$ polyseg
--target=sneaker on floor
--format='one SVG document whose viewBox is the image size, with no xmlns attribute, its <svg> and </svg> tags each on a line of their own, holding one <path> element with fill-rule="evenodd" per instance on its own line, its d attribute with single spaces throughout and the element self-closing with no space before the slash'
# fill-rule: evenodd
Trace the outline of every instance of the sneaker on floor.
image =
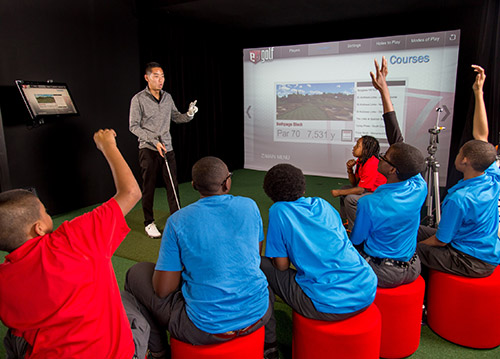
<svg viewBox="0 0 500 359">
<path fill-rule="evenodd" d="M 424 304 L 422 307 L 422 316 L 421 325 L 423 326 L 427 326 L 427 310 Z"/>
<path fill-rule="evenodd" d="M 269 345 L 268 343 L 265 343 L 264 352 L 264 359 L 279 359 L 279 352 L 278 347 L 276 342 Z"/>
<path fill-rule="evenodd" d="M 151 223 L 145 227 L 145 231 L 149 237 L 154 238 L 160 238 L 161 236 L 161 234 L 156 226 L 154 222 Z"/>
<path fill-rule="evenodd" d="M 171 357 L 170 346 L 169 348 L 161 352 L 156 353 L 152 353 L 149 349 L 146 357 L 146 359 L 170 359 Z M 141 359 L 140 357 L 139 359 Z"/>
</svg>

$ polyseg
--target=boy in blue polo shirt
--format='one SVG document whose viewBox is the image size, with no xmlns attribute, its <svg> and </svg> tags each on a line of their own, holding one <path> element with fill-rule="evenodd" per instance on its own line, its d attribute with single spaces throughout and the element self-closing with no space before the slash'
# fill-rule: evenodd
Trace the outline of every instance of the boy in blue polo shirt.
<svg viewBox="0 0 500 359">
<path fill-rule="evenodd" d="M 403 137 L 397 121 L 386 80 L 388 72 L 387 61 L 384 56 L 382 60 L 382 67 L 375 59 L 375 73 L 371 73 L 372 84 L 380 92 L 384 113 L 383 117 L 388 141 L 391 145 L 386 154 L 379 155 L 378 171 L 387 178 L 387 183 L 378 187 L 372 195 L 361 198 L 358 204 L 356 219 L 351 237 L 351 241 L 359 248 L 362 255 L 368 262 L 378 277 L 378 287 L 390 288 L 413 282 L 420 275 L 420 260 L 416 254 L 417 236 L 420 220 L 420 211 L 427 195 L 427 186 L 420 173 L 424 170 L 425 162 L 422 153 L 416 148 L 403 142 Z"/>
<path fill-rule="evenodd" d="M 378 169 L 387 179 L 387 184 L 379 186 L 371 196 L 362 197 L 358 202 L 357 216 L 350 240 L 355 245 L 363 245 L 360 251 L 377 275 L 379 287 L 389 288 L 413 282 L 420 274 L 420 261 L 415 252 L 417 243 L 416 239 L 420 221 L 420 211 L 427 195 L 427 186 L 420 173 L 425 165 L 423 155 L 418 149 L 402 142 L 392 144 L 385 155 L 381 155 Z"/>
<path fill-rule="evenodd" d="M 477 74 L 473 85 L 473 89 L 475 100 L 475 105 L 473 121 L 473 130 L 472 132 L 474 139 L 483 141 L 488 142 L 489 129 L 487 115 L 486 111 L 486 107 L 483 96 L 483 88 L 485 81 L 486 77 L 484 69 L 480 66 L 476 65 L 471 65 L 471 66 Z M 500 153 L 498 150 L 498 144 L 497 147 L 497 164 L 500 168 Z M 498 205 L 499 213 L 499 219 L 500 217 L 500 198 L 499 201 L 499 207 Z M 498 236 L 500 239 L 500 224 L 499 229 Z"/>
<path fill-rule="evenodd" d="M 437 230 L 433 228 L 425 227 L 420 228 L 417 250 L 423 266 L 444 272 L 469 277 L 485 277 L 491 274 L 500 262 L 500 240 L 498 236 L 498 216 L 497 205 L 500 192 L 500 171 L 496 162 L 496 151 L 493 145 L 479 140 L 471 140 L 462 146 L 455 160 L 455 166 L 465 177 L 449 190 L 447 195 L 442 204 L 442 217 Z"/>
<path fill-rule="evenodd" d="M 275 203 L 270 207 L 265 257 L 262 258 L 261 268 L 265 274 L 272 290 L 297 312 L 308 318 L 327 321 L 343 320 L 364 311 L 373 301 L 375 296 L 377 280 L 373 272 L 349 241 L 338 212 L 326 201 L 320 198 L 311 198 L 303 197 L 305 192 L 305 178 L 301 170 L 289 164 L 278 164 L 269 170 L 264 179 L 264 191 Z M 266 353 L 274 349 L 268 341 L 270 331 L 275 336 L 275 321 L 271 319 L 266 327 Z M 296 269 L 289 268 L 291 262 Z"/>
<path fill-rule="evenodd" d="M 125 289 L 134 295 L 144 307 L 151 329 L 149 348 L 154 358 L 167 358 L 168 346 L 166 330 L 176 339 L 196 345 L 203 345 L 224 342 L 253 332 L 265 325 L 271 316 L 274 297 L 270 291 L 265 277 L 260 268 L 260 243 L 264 239 L 262 219 L 256 203 L 248 198 L 230 195 L 231 174 L 223 161 L 215 157 L 204 157 L 195 163 L 192 170 L 192 185 L 200 194 L 199 200 L 177 211 L 169 217 L 164 231 L 157 264 L 142 262 L 131 267 L 127 273 Z"/>
</svg>

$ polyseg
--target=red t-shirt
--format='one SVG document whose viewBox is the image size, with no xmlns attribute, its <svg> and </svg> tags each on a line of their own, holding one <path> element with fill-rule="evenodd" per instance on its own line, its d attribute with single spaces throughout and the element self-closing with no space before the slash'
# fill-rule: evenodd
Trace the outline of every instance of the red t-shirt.
<svg viewBox="0 0 500 359">
<path fill-rule="evenodd" d="M 131 359 L 135 351 L 131 330 L 122 303 L 111 260 L 111 256 L 129 231 L 123 215 L 117 202 L 112 199 L 92 211 L 63 224 L 53 233 L 31 239 L 14 251 L 5 257 L 5 262 L 0 265 L 0 317 L 6 326 L 13 329 L 13 334 L 24 338 L 33 348 L 27 352 L 26 358 L 90 358 Z"/>
<path fill-rule="evenodd" d="M 386 183 L 387 179 L 378 171 L 378 167 L 379 159 L 372 155 L 364 164 L 359 163 L 359 158 L 356 162 L 357 167 L 356 172 L 356 179 L 358 179 L 358 186 L 363 188 L 368 191 L 374 192 L 377 187 L 381 185 Z"/>
</svg>

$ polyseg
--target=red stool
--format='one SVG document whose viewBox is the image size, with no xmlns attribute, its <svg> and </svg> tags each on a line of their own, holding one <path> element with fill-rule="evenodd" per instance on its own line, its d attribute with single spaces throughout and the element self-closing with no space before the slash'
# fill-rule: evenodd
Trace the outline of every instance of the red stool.
<svg viewBox="0 0 500 359">
<path fill-rule="evenodd" d="M 340 321 L 332 322 L 309 319 L 302 316 L 293 311 L 293 330 L 292 355 L 293 359 L 327 358 L 334 357 L 340 359 L 362 359 L 379 358 L 381 331 L 381 316 L 379 311 L 374 303 L 367 310 L 353 317 Z"/>
<path fill-rule="evenodd" d="M 237 358 L 246 359 L 262 359 L 264 355 L 264 340 L 265 330 L 263 327 L 250 334 L 233 339 L 219 344 L 205 345 L 194 345 L 183 342 L 171 337 L 170 342 L 171 347 L 172 359 L 233 359 Z"/>
<path fill-rule="evenodd" d="M 448 274 L 430 269 L 427 298 L 427 319 L 429 327 L 440 336 L 456 344 L 468 347 L 484 349 L 500 346 L 500 270 L 498 265 L 493 274 L 484 278 L 470 278 Z"/>
<path fill-rule="evenodd" d="M 406 357 L 414 353 L 418 348 L 420 340 L 422 312 L 422 308 L 425 290 L 425 282 L 420 275 L 414 282 L 393 288 L 377 288 L 377 292 L 375 302 L 381 313 L 382 321 L 380 356 L 384 358 L 399 358 Z"/>
</svg>

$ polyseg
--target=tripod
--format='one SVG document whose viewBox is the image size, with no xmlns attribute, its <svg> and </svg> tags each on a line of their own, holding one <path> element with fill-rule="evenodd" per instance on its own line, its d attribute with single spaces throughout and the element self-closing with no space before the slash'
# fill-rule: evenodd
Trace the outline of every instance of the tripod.
<svg viewBox="0 0 500 359">
<path fill-rule="evenodd" d="M 438 107 L 436 110 L 437 114 L 436 125 L 427 131 L 430 133 L 430 140 L 427 149 L 429 156 L 425 159 L 426 163 L 425 177 L 428 187 L 427 197 L 426 199 L 427 213 L 428 225 L 432 227 L 437 226 L 439 224 L 441 217 L 440 203 L 439 182 L 439 164 L 435 157 L 435 154 L 437 150 L 437 145 L 439 142 L 438 136 L 441 131 L 445 129 L 445 127 L 438 127 L 440 113 L 444 110 Z"/>
</svg>

